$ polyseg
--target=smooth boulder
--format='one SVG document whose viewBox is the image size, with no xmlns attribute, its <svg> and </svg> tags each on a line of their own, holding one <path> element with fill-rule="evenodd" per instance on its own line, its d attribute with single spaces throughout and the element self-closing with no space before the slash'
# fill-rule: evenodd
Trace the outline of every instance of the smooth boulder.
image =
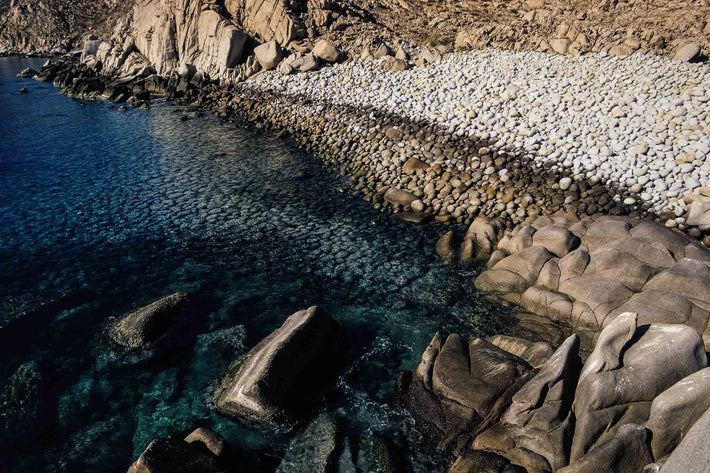
<svg viewBox="0 0 710 473">
<path fill-rule="evenodd" d="M 237 365 L 232 367 L 224 378 L 217 394 L 216 409 L 227 416 L 244 418 L 270 425 L 290 422 L 301 415 L 316 399 L 324 384 L 332 379 L 340 363 L 344 345 L 344 336 L 341 328 L 327 313 L 315 306 L 292 314 L 282 326 L 257 344 Z"/>
<path fill-rule="evenodd" d="M 142 349 L 158 341 L 173 325 L 186 308 L 191 298 L 188 294 L 179 292 L 159 299 L 120 318 L 109 327 L 109 335 L 116 343 L 130 349 Z"/>
</svg>

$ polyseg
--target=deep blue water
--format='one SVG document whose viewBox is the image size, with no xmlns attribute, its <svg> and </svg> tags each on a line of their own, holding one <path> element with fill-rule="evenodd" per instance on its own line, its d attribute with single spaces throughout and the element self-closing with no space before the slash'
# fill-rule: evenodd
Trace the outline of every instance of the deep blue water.
<svg viewBox="0 0 710 473">
<path fill-rule="evenodd" d="M 401 439 L 417 439 L 409 416 L 389 407 L 397 371 L 413 368 L 436 329 L 473 333 L 493 333 L 498 327 L 489 307 L 472 289 L 471 278 L 441 266 L 434 253 L 435 229 L 421 229 L 381 214 L 347 190 L 346 180 L 324 168 L 320 161 L 282 139 L 210 115 L 182 122 L 180 106 L 155 101 L 149 110 L 119 111 L 108 103 L 69 100 L 50 85 L 14 77 L 19 70 L 30 65 L 39 68 L 43 60 L 0 58 L 0 365 L 0 470 L 11 472 L 123 472 L 154 437 L 183 434 L 196 424 L 211 426 L 251 458 L 261 458 L 264 471 L 271 470 L 294 432 L 271 432 L 219 417 L 205 406 L 205 392 L 230 363 L 297 310 L 319 303 L 348 330 L 348 362 L 335 389 L 322 400 L 320 412 L 333 411 L 356 436 L 366 430 Z M 194 339 L 167 358 L 149 361 L 117 351 L 105 334 L 106 320 L 177 290 L 194 292 L 204 301 L 204 313 L 191 323 Z M 414 471 L 436 471 L 436 460 L 412 453 Z M 29 94 L 13 93 L 24 86 Z"/>
</svg>

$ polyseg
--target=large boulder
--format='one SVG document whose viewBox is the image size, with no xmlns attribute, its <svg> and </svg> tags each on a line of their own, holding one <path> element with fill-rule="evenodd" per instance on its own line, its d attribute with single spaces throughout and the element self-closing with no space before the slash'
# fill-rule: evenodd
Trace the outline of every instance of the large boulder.
<svg viewBox="0 0 710 473">
<path fill-rule="evenodd" d="M 314 55 L 326 62 L 333 63 L 337 61 L 340 55 L 340 53 L 334 45 L 330 42 L 321 38 L 314 46 L 312 51 Z"/>
<path fill-rule="evenodd" d="M 573 408 L 577 421 L 570 457 L 572 462 L 579 460 L 596 445 L 602 443 L 615 435 L 621 425 L 632 423 L 642 424 L 648 419 L 653 399 L 681 379 L 707 366 L 707 360 L 702 338 L 694 329 L 681 325 L 670 325 L 654 324 L 637 327 L 637 314 L 625 313 L 620 315 L 602 331 L 593 352 L 586 361 L 577 386 Z"/>
<path fill-rule="evenodd" d="M 460 451 L 478 431 L 494 423 L 508 404 L 513 395 L 534 372 L 529 364 L 522 359 L 479 338 L 467 342 L 459 335 L 453 334 L 445 338 L 438 332 L 425 351 L 414 373 L 399 375 L 399 400 L 413 415 L 425 436 L 426 446 L 439 451 Z"/>
<path fill-rule="evenodd" d="M 511 405 L 502 416 L 500 422 L 480 434 L 473 442 L 472 449 L 491 451 L 504 456 L 516 464 L 524 466 L 529 473 L 539 473 L 555 471 L 569 463 L 569 450 L 574 429 L 574 417 L 571 411 L 574 394 L 582 364 L 579 354 L 579 337 L 573 334 L 556 350 L 552 356 L 541 368 L 537 375 L 528 382 L 513 396 Z"/>
<path fill-rule="evenodd" d="M 318 394 L 326 382 L 332 379 L 340 362 L 344 346 L 344 336 L 341 328 L 327 313 L 315 306 L 292 314 L 282 326 L 260 342 L 242 359 L 232 367 L 224 378 L 217 394 L 216 407 L 223 414 L 233 417 L 241 417 L 266 424 L 277 424 L 294 420 L 314 403 Z"/>
<path fill-rule="evenodd" d="M 188 306 L 190 298 L 187 293 L 175 293 L 159 299 L 120 318 L 111 324 L 108 331 L 111 338 L 117 343 L 129 349 L 143 349 L 155 343 L 170 330 Z"/>
<path fill-rule="evenodd" d="M 262 44 L 253 49 L 257 60 L 263 69 L 268 70 L 275 69 L 283 59 L 284 55 L 283 50 L 276 41 L 273 40 Z"/>
</svg>

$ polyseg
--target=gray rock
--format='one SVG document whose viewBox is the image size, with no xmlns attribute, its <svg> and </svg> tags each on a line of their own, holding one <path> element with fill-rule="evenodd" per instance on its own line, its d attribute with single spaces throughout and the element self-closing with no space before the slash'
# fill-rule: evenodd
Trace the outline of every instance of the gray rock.
<svg viewBox="0 0 710 473">
<path fill-rule="evenodd" d="M 299 434 L 292 439 L 281 462 L 275 473 L 328 473 L 334 470 L 338 460 L 338 448 L 343 439 L 336 419 L 332 415 L 324 414 L 315 419 Z"/>
<path fill-rule="evenodd" d="M 187 293 L 176 293 L 157 300 L 120 318 L 109 327 L 109 335 L 116 343 L 131 349 L 142 349 L 157 341 L 168 332 L 187 306 L 190 298 Z"/>
<path fill-rule="evenodd" d="M 679 48 L 675 55 L 674 54 L 673 59 L 679 61 L 688 62 L 692 61 L 698 57 L 700 53 L 700 46 L 695 43 L 689 43 Z"/>
<path fill-rule="evenodd" d="M 560 473 L 598 473 L 602 472 L 617 473 L 638 473 L 648 464 L 654 461 L 649 445 L 650 439 L 649 431 L 641 426 L 634 424 L 626 424 L 620 428 L 614 437 L 607 441 L 602 443 L 590 451 L 584 456 L 567 467 L 557 470 Z"/>
<path fill-rule="evenodd" d="M 330 63 L 333 63 L 337 61 L 340 55 L 340 53 L 332 43 L 326 40 L 320 39 L 314 46 L 312 51 L 314 55 L 323 60 Z"/>
<path fill-rule="evenodd" d="M 570 456 L 572 464 L 580 459 L 594 446 L 612 437 L 621 425 L 631 423 L 643 423 L 648 419 L 652 400 L 679 380 L 707 366 L 707 360 L 701 335 L 693 329 L 682 325 L 669 325 L 653 324 L 637 328 L 637 314 L 625 313 L 620 315 L 602 331 L 594 350 L 584 365 L 576 391 L 573 409 L 577 420 Z M 655 356 L 649 356 L 649 351 L 653 352 Z"/>
<path fill-rule="evenodd" d="M 661 469 L 661 473 L 707 473 L 710 469 L 710 450 L 708 447 L 708 438 L 710 438 L 710 409 L 704 413 L 704 414 L 692 427 Z"/>
<path fill-rule="evenodd" d="M 438 332 L 425 352 L 409 383 L 401 387 L 400 398 L 413 415 L 424 434 L 429 447 L 439 451 L 461 451 L 476 431 L 494 423 L 510 401 L 511 397 L 524 382 L 532 376 L 533 370 L 525 361 L 481 339 L 475 339 L 467 343 L 460 335 L 452 334 L 445 340 Z"/>
<path fill-rule="evenodd" d="M 710 368 L 705 368 L 684 378 L 656 397 L 651 404 L 650 416 L 645 425 L 653 434 L 651 445 L 654 458 L 662 458 L 671 453 L 694 424 L 710 407 Z"/>
<path fill-rule="evenodd" d="M 234 417 L 242 417 L 266 424 L 278 424 L 291 421 L 312 405 L 324 384 L 332 378 L 339 364 L 343 348 L 342 328 L 327 314 L 315 306 L 291 315 L 282 326 L 260 342 L 225 376 L 219 389 L 216 406 L 221 413 Z"/>
<path fill-rule="evenodd" d="M 268 70 L 275 69 L 284 58 L 283 51 L 279 44 L 274 40 L 262 44 L 253 49 L 257 60 L 263 69 Z"/>
<path fill-rule="evenodd" d="M 579 336 L 572 335 L 559 347 L 548 361 L 541 367 L 540 371 L 513 396 L 511 405 L 501 418 L 500 422 L 479 435 L 473 442 L 472 448 L 495 452 L 526 468 L 530 472 L 555 471 L 569 463 L 569 450 L 574 429 L 573 415 L 571 410 L 576 384 L 581 368 L 581 360 L 579 356 Z"/>
<path fill-rule="evenodd" d="M 579 238 L 564 228 L 553 225 L 549 225 L 538 230 L 532 237 L 534 246 L 541 246 L 547 249 L 549 252 L 558 257 L 562 257 L 578 247 L 580 242 Z"/>
<path fill-rule="evenodd" d="M 220 435 L 212 430 L 204 427 L 198 427 L 185 437 L 184 441 L 195 446 L 202 447 L 218 458 L 224 454 L 227 447 L 225 439 Z"/>
<path fill-rule="evenodd" d="M 128 473 L 215 473 L 219 471 L 216 457 L 180 439 L 158 439 L 151 442 L 134 464 L 128 469 Z"/>
</svg>

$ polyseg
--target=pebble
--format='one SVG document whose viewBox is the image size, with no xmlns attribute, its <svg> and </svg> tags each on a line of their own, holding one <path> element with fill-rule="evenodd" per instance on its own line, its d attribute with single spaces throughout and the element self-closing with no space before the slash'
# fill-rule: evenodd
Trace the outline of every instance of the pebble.
<svg viewBox="0 0 710 473">
<path fill-rule="evenodd" d="M 664 57 L 637 55 L 611 61 L 607 55 L 591 54 L 572 58 L 538 52 L 489 49 L 449 54 L 442 59 L 426 66 L 395 73 L 382 70 L 375 61 L 353 61 L 306 74 L 283 75 L 268 71 L 250 80 L 247 86 L 266 91 L 276 91 L 342 106 L 373 109 L 415 120 L 443 125 L 457 136 L 469 136 L 492 142 L 477 150 L 480 156 L 490 155 L 494 149 L 518 149 L 528 153 L 538 161 L 552 163 L 552 170 L 565 168 L 573 176 L 629 187 L 640 184 L 642 188 L 634 191 L 648 193 L 650 209 L 657 212 L 670 208 L 669 196 L 663 194 L 676 182 L 679 195 L 708 184 L 710 166 L 704 166 L 710 142 L 710 69 L 701 64 L 680 63 Z M 645 176 L 654 170 L 668 170 L 655 176 L 633 182 L 627 178 Z"/>
</svg>

